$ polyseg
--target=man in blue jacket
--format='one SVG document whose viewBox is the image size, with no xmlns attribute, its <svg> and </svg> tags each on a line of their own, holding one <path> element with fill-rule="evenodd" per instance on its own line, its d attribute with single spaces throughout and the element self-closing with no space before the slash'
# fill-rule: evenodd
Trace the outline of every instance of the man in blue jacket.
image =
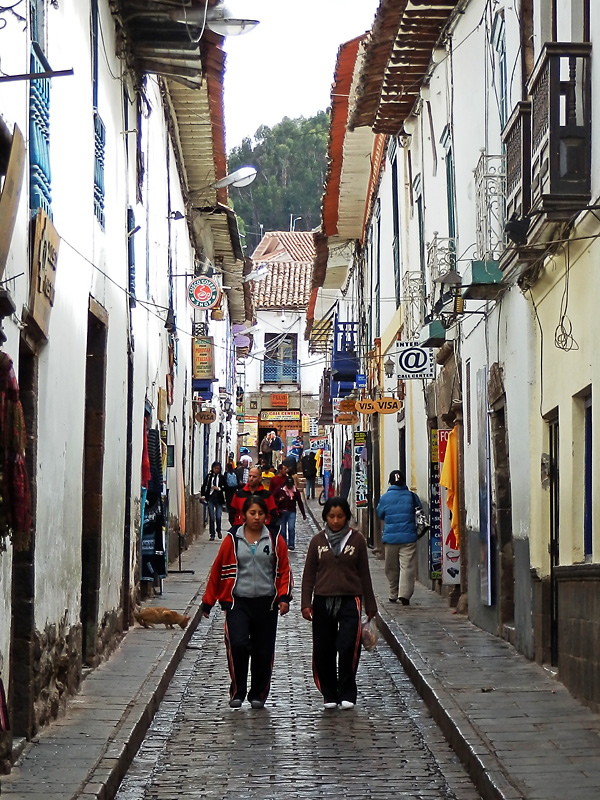
<svg viewBox="0 0 600 800">
<path fill-rule="evenodd" d="M 383 541 L 385 548 L 385 572 L 390 587 L 389 602 L 400 602 L 407 607 L 413 594 L 416 571 L 416 563 L 417 533 L 415 521 L 415 510 L 422 507 L 419 497 L 408 489 L 404 475 L 401 471 L 395 470 L 390 473 L 389 480 L 390 487 L 381 498 L 377 508 L 377 515 L 384 522 Z"/>
</svg>

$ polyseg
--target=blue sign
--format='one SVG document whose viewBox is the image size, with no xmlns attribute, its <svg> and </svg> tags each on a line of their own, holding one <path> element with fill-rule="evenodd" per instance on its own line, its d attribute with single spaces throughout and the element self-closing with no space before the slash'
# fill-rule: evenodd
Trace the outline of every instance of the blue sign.
<svg viewBox="0 0 600 800">
<path fill-rule="evenodd" d="M 367 378 L 366 374 L 360 374 L 360 373 L 356 375 L 356 387 L 359 388 L 366 388 L 367 384 Z"/>
</svg>

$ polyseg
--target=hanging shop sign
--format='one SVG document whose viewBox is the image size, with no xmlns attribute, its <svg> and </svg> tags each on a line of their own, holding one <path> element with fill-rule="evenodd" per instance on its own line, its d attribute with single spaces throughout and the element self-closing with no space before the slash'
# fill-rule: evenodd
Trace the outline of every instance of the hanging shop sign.
<svg viewBox="0 0 600 800">
<path fill-rule="evenodd" d="M 341 399 L 339 409 L 341 413 L 355 413 L 356 402 L 354 399 Z"/>
<path fill-rule="evenodd" d="M 310 433 L 311 423 L 311 419 L 309 415 L 307 414 L 302 414 L 302 433 Z"/>
<path fill-rule="evenodd" d="M 200 424 L 205 424 L 209 425 L 216 421 L 216 414 L 215 410 L 211 409 L 196 412 L 194 416 L 195 420 Z"/>
<path fill-rule="evenodd" d="M 396 377 L 402 380 L 421 379 L 435 378 L 435 366 L 434 349 L 422 347 L 415 343 L 405 342 L 397 342 L 397 372 Z"/>
<path fill-rule="evenodd" d="M 167 391 L 162 388 L 158 388 L 158 397 L 157 416 L 158 420 L 162 422 L 166 422 L 167 418 Z"/>
<path fill-rule="evenodd" d="M 283 421 L 300 421 L 300 412 L 293 410 L 274 410 L 272 411 L 261 411 L 260 417 L 262 422 Z"/>
<path fill-rule="evenodd" d="M 48 336 L 51 310 L 54 304 L 55 294 L 55 282 L 60 238 L 50 218 L 43 209 L 39 208 L 36 213 L 33 231 L 33 246 L 32 250 L 30 300 L 29 305 L 30 315 L 27 321 L 33 323 L 33 330 L 41 337 L 47 340 Z"/>
<path fill-rule="evenodd" d="M 287 409 L 289 396 L 287 393 L 271 393 L 271 406 L 274 408 L 282 408 Z"/>
<path fill-rule="evenodd" d="M 221 291 L 217 283 L 211 278 L 204 276 L 200 276 L 190 282 L 187 289 L 188 301 L 193 307 L 203 309 L 211 309 L 218 306 L 220 301 Z"/>
<path fill-rule="evenodd" d="M 373 414 L 376 410 L 375 405 L 375 401 L 368 399 L 360 400 L 355 402 L 355 407 L 358 412 L 365 414 Z"/>
<path fill-rule="evenodd" d="M 196 337 L 193 341 L 193 379 L 214 380 L 214 354 L 213 337 Z"/>
<path fill-rule="evenodd" d="M 353 431 L 353 455 L 354 467 L 353 471 L 355 494 L 356 508 L 368 507 L 367 478 L 365 464 L 363 457 L 363 450 L 366 446 L 367 435 L 365 431 Z"/>
<path fill-rule="evenodd" d="M 375 411 L 382 414 L 389 414 L 398 412 L 402 407 L 401 401 L 396 398 L 390 397 L 385 397 L 375 400 Z"/>
<path fill-rule="evenodd" d="M 357 414 L 343 413 L 339 413 L 335 421 L 337 423 L 335 424 L 350 425 L 358 424 L 359 419 Z"/>
</svg>

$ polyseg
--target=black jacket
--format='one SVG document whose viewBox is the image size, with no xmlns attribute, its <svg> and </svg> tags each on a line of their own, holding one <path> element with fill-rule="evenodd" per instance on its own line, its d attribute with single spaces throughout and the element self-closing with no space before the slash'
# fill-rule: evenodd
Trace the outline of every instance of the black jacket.
<svg viewBox="0 0 600 800">
<path fill-rule="evenodd" d="M 310 452 L 303 455 L 302 460 L 302 468 L 304 477 L 311 479 L 316 477 L 317 472 L 316 467 L 316 461 L 314 453 Z"/>
<path fill-rule="evenodd" d="M 201 487 L 201 496 L 206 500 L 211 499 L 212 502 L 223 504 L 225 503 L 225 477 L 222 472 L 216 475 L 211 471 L 207 475 Z M 212 491 L 211 490 L 215 476 L 217 479 L 218 490 Z"/>
</svg>

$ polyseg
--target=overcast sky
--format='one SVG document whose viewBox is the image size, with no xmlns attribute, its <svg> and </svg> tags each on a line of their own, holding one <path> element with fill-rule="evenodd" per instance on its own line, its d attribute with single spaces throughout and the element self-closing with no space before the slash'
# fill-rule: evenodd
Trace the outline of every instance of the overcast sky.
<svg viewBox="0 0 600 800">
<path fill-rule="evenodd" d="M 227 151 L 238 145 L 245 136 L 251 137 L 262 123 L 271 127 L 285 117 L 308 117 L 328 107 L 338 47 L 371 28 L 380 0 L 227 0 L 227 6 L 235 16 L 260 20 L 260 25 L 249 33 L 226 39 L 225 47 L 228 52 L 225 81 L 225 110 Z"/>
</svg>

